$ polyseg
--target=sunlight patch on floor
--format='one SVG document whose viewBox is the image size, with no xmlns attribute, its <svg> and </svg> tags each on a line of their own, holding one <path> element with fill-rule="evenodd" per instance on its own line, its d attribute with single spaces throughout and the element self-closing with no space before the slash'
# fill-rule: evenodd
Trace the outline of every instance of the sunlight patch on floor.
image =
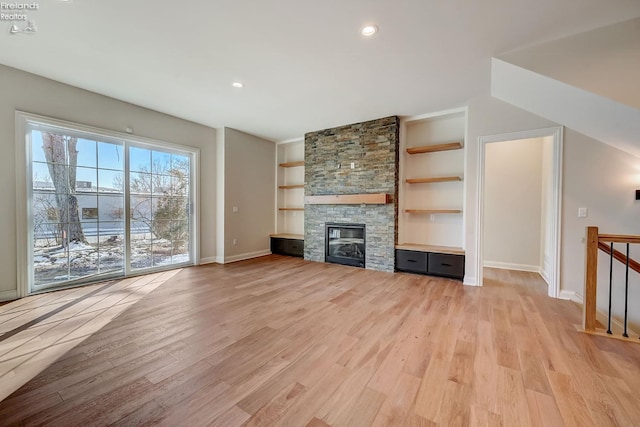
<svg viewBox="0 0 640 427">
<path fill-rule="evenodd" d="M 181 269 L 125 279 L 114 282 L 92 285 L 28 297 L 0 306 L 0 401 L 7 397 L 73 348 L 106 325 L 129 307 L 178 273 Z"/>
</svg>

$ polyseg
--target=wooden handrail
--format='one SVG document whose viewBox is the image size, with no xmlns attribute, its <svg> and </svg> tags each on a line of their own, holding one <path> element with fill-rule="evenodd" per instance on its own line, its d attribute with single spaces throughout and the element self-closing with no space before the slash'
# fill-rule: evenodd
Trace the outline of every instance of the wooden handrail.
<svg viewBox="0 0 640 427">
<path fill-rule="evenodd" d="M 614 248 L 614 258 L 621 263 L 626 264 L 627 260 L 626 255 L 619 251 Z M 629 261 L 629 268 L 638 273 L 640 273 L 640 263 L 630 258 Z M 611 255 L 611 250 L 610 246 L 605 243 L 601 241 L 598 244 L 598 248 L 607 254 L 607 255 Z"/>
<path fill-rule="evenodd" d="M 600 234 L 598 236 L 598 240 L 601 242 L 627 243 L 636 244 L 640 244 L 640 236 L 624 235 Z"/>
</svg>

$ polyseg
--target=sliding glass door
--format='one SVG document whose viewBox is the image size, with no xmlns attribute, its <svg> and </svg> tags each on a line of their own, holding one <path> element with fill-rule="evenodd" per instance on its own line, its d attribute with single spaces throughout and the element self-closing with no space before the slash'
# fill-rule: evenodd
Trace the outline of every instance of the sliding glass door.
<svg viewBox="0 0 640 427">
<path fill-rule="evenodd" d="M 31 292 L 92 282 L 137 273 L 193 264 L 193 204 L 192 183 L 193 153 L 157 144 L 135 142 L 37 123 L 27 123 L 27 139 L 29 158 L 28 206 L 30 251 L 29 256 L 29 286 Z"/>
</svg>

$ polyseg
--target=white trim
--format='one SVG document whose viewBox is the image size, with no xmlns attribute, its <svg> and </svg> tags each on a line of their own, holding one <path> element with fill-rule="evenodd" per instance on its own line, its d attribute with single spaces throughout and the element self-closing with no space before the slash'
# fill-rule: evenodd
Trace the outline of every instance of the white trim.
<svg viewBox="0 0 640 427">
<path fill-rule="evenodd" d="M 462 248 L 465 249 L 467 240 L 467 218 L 468 210 L 467 199 L 468 187 L 467 183 L 469 182 L 467 178 L 463 178 L 462 221 Z M 468 135 L 468 107 L 464 107 L 464 112 L 465 118 L 464 122 L 465 128 L 464 134 L 463 161 L 463 171 L 466 173 L 469 162 L 470 150 L 466 147 L 469 140 Z"/>
<path fill-rule="evenodd" d="M 583 304 L 583 299 L 582 295 L 577 293 L 578 292 L 567 290 L 561 290 L 558 297 L 560 299 L 573 301 L 579 304 Z"/>
<path fill-rule="evenodd" d="M 215 206 L 216 212 L 216 235 L 215 233 L 216 247 L 215 252 L 218 258 L 223 258 L 225 250 L 224 240 L 225 236 L 225 168 L 226 156 L 225 147 L 226 143 L 225 136 L 225 128 L 220 128 L 216 130 L 216 190 L 216 202 Z M 218 261 L 216 262 L 223 263 L 223 261 Z"/>
<path fill-rule="evenodd" d="M 414 116 L 401 117 L 401 122 L 410 122 L 439 117 L 443 117 L 449 115 L 453 115 L 463 113 L 466 115 L 468 111 L 468 106 L 463 107 L 455 108 L 436 112 L 423 114 Z"/>
<path fill-rule="evenodd" d="M 465 276 L 463 281 L 463 285 L 470 286 L 478 286 L 476 278 L 474 277 Z"/>
<path fill-rule="evenodd" d="M 553 246 L 548 284 L 548 295 L 555 298 L 559 298 L 560 286 L 561 224 L 562 206 L 562 167 L 563 145 L 563 126 L 528 130 L 494 135 L 482 136 L 478 137 L 478 171 L 476 205 L 476 269 L 475 273 L 478 280 L 478 286 L 482 286 L 483 282 L 484 200 L 485 178 L 485 152 L 486 144 L 490 143 L 534 138 L 553 137 L 554 156 L 553 163 L 552 192 L 551 209 L 552 213 L 551 226 L 551 239 Z"/>
<path fill-rule="evenodd" d="M 16 246 L 17 268 L 17 287 L 16 292 L 18 297 L 24 297 L 29 295 L 29 266 L 30 258 L 29 254 L 31 245 L 29 241 L 28 218 L 31 217 L 29 210 L 30 203 L 28 203 L 30 191 L 27 184 L 27 177 L 31 172 L 31 166 L 28 153 L 31 144 L 27 144 L 25 140 L 27 122 L 21 114 L 17 110 L 15 113 L 15 146 L 16 182 Z"/>
<path fill-rule="evenodd" d="M 202 258 L 200 259 L 198 264 L 200 265 L 204 265 L 208 264 L 217 263 L 218 261 L 218 257 L 214 256 L 212 257 Z"/>
<path fill-rule="evenodd" d="M 230 263 L 259 257 L 268 255 L 272 254 L 270 250 L 262 250 L 260 251 L 256 251 L 248 253 L 230 256 L 224 258 L 224 263 Z"/>
<path fill-rule="evenodd" d="M 295 137 L 297 138 L 293 138 L 281 141 L 276 142 L 276 145 L 289 144 L 289 143 L 302 142 L 304 141 L 304 137 Z"/>
<path fill-rule="evenodd" d="M 550 278 L 548 274 L 546 273 L 545 269 L 541 267 L 539 273 L 540 275 L 547 284 L 548 286 L 549 284 Z"/>
<path fill-rule="evenodd" d="M 9 290 L 7 291 L 0 291 L 0 302 L 9 301 L 18 299 L 18 291 L 16 290 Z"/>
<path fill-rule="evenodd" d="M 540 266 L 513 263 L 509 263 L 493 261 L 484 261 L 484 267 L 500 269 L 514 270 L 519 271 L 531 272 L 540 273 Z"/>
</svg>

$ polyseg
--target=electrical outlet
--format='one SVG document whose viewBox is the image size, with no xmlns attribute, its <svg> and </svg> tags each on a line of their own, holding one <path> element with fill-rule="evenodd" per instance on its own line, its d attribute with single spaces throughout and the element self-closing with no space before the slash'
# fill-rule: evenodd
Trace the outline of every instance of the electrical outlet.
<svg viewBox="0 0 640 427">
<path fill-rule="evenodd" d="M 237 239 L 234 238 L 232 241 L 232 243 L 233 245 L 237 245 Z"/>
<path fill-rule="evenodd" d="M 236 206 L 233 206 L 232 209 L 233 213 L 237 213 L 239 210 L 240 209 Z"/>
<path fill-rule="evenodd" d="M 578 217 L 581 218 L 586 218 L 588 215 L 588 210 L 585 206 L 585 208 L 579 208 L 578 211 Z"/>
<path fill-rule="evenodd" d="M 351 169 L 354 169 L 355 167 L 355 162 L 351 162 L 350 165 Z"/>
</svg>

